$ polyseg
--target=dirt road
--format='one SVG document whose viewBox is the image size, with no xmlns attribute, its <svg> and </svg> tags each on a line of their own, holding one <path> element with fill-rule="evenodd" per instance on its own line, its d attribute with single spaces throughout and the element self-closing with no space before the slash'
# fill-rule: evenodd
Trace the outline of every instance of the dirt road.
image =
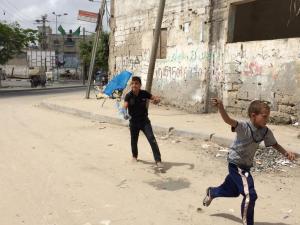
<svg viewBox="0 0 300 225">
<path fill-rule="evenodd" d="M 216 158 L 210 151 L 213 144 L 200 141 L 181 138 L 158 140 L 167 173 L 158 173 L 154 168 L 151 150 L 144 136 L 140 136 L 139 149 L 141 162 L 131 163 L 129 132 L 128 128 L 91 121 L 39 108 L 37 104 L 41 101 L 41 97 L 16 98 L 0 99 L 0 197 L 0 225 L 17 225 L 21 224 L 36 225 L 165 225 L 224 225 L 241 224 L 240 215 L 240 206 L 241 198 L 231 199 L 216 199 L 209 208 L 202 207 L 202 199 L 204 191 L 208 185 L 217 185 L 221 183 L 227 172 L 225 159 Z M 286 168 L 287 172 L 272 174 L 254 174 L 258 196 L 255 213 L 257 225 L 293 225 L 300 224 L 300 168 Z M 209 144 L 208 148 L 203 149 L 203 144 Z"/>
</svg>

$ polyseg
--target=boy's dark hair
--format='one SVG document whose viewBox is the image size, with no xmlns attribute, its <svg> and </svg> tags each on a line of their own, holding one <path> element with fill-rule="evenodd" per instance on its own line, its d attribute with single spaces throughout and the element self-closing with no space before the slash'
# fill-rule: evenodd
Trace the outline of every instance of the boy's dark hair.
<svg viewBox="0 0 300 225">
<path fill-rule="evenodd" d="M 132 79 L 132 81 L 136 81 L 140 83 L 141 85 L 141 78 L 137 76 L 133 76 Z"/>
<path fill-rule="evenodd" d="M 248 108 L 248 116 L 251 117 L 251 114 L 254 113 L 257 115 L 257 114 L 261 113 L 262 109 L 268 109 L 266 110 L 270 111 L 270 107 L 264 102 L 260 100 L 255 100 L 251 102 Z"/>
</svg>

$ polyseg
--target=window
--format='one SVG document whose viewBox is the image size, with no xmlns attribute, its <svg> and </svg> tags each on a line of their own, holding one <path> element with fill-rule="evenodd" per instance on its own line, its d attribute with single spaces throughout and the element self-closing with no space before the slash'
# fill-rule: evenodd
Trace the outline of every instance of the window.
<svg viewBox="0 0 300 225">
<path fill-rule="evenodd" d="M 158 43 L 157 55 L 157 59 L 165 59 L 167 54 L 167 28 L 162 28 L 161 30 L 159 44 Z"/>
<path fill-rule="evenodd" d="M 245 2 L 235 3 L 230 6 L 228 30 L 228 42 L 239 42 L 261 40 L 267 40 L 289 38 L 300 37 L 300 2 L 297 0 L 254 0 Z"/>
</svg>

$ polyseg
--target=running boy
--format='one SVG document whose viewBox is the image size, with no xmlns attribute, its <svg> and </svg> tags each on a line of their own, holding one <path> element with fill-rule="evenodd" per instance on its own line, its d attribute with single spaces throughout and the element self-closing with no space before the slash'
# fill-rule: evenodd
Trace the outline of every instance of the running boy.
<svg viewBox="0 0 300 225">
<path fill-rule="evenodd" d="M 138 146 L 137 146 L 139 134 L 142 130 L 151 146 L 156 164 L 159 168 L 163 168 L 163 164 L 161 162 L 161 156 L 157 142 L 153 133 L 152 128 L 150 121 L 148 117 L 148 113 L 147 104 L 148 100 L 152 100 L 153 104 L 158 104 L 160 101 L 159 97 L 154 96 L 145 90 L 141 90 L 141 81 L 140 77 L 134 76 L 133 75 L 131 83 L 131 90 L 125 97 L 124 108 L 127 109 L 130 116 L 130 124 L 131 144 L 133 161 L 138 161 Z"/>
<path fill-rule="evenodd" d="M 241 214 L 244 225 L 254 225 L 254 208 L 257 195 L 254 186 L 254 182 L 250 170 L 253 165 L 253 159 L 259 143 L 263 141 L 267 147 L 271 146 L 284 155 L 290 160 L 295 160 L 295 154 L 287 151 L 280 145 L 277 142 L 273 135 L 272 131 L 266 126 L 270 113 L 270 109 L 268 105 L 262 101 L 256 100 L 251 103 L 248 109 L 248 115 L 250 119 L 248 122 L 237 121 L 229 117 L 224 108 L 222 101 L 216 99 L 212 99 L 212 104 L 218 107 L 220 113 L 225 123 L 230 124 L 232 132 L 236 132 L 236 137 L 231 147 L 228 155 L 229 173 L 225 179 L 224 183 L 217 187 L 211 187 L 207 188 L 206 195 L 203 201 L 203 206 L 209 206 L 213 199 L 219 197 L 237 197 L 241 194 L 244 196 L 241 207 Z"/>
</svg>

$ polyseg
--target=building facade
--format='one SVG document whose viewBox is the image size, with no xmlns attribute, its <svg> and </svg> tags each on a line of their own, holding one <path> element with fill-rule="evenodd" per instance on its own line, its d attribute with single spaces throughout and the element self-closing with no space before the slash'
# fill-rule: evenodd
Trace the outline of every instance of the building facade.
<svg viewBox="0 0 300 225">
<path fill-rule="evenodd" d="M 85 38 L 89 38 L 90 40 L 90 37 L 84 37 L 83 35 L 75 36 L 77 35 L 72 35 L 72 31 L 70 30 L 66 35 L 56 34 L 52 33 L 52 29 L 48 26 L 45 28 L 46 32 L 45 39 L 46 37 L 45 45 L 45 49 L 55 51 L 57 58 L 58 61 L 62 63 L 64 62 L 64 68 L 71 68 L 76 69 L 80 67 L 80 51 L 79 47 L 80 43 Z M 38 29 L 41 34 L 43 27 L 39 26 Z M 44 42 L 42 40 L 40 44 Z M 40 49 L 43 46 L 39 46 Z"/>
<path fill-rule="evenodd" d="M 226 109 L 230 112 L 246 115 L 247 107 L 252 100 L 261 99 L 271 104 L 274 121 L 290 123 L 300 117 L 300 32 L 299 28 L 300 18 L 297 13 L 300 9 L 289 6 L 294 1 L 267 0 L 167 0 L 163 20 L 152 89 L 155 94 L 161 95 L 165 102 L 191 112 L 210 112 L 208 101 L 211 97 L 218 97 L 223 99 Z M 135 75 L 141 76 L 145 84 L 159 1 L 155 0 L 144 1 L 140 0 L 131 0 L 125 1 L 115 0 L 112 9 L 113 16 L 111 23 L 110 70 L 112 74 L 125 70 L 133 71 Z"/>
</svg>

